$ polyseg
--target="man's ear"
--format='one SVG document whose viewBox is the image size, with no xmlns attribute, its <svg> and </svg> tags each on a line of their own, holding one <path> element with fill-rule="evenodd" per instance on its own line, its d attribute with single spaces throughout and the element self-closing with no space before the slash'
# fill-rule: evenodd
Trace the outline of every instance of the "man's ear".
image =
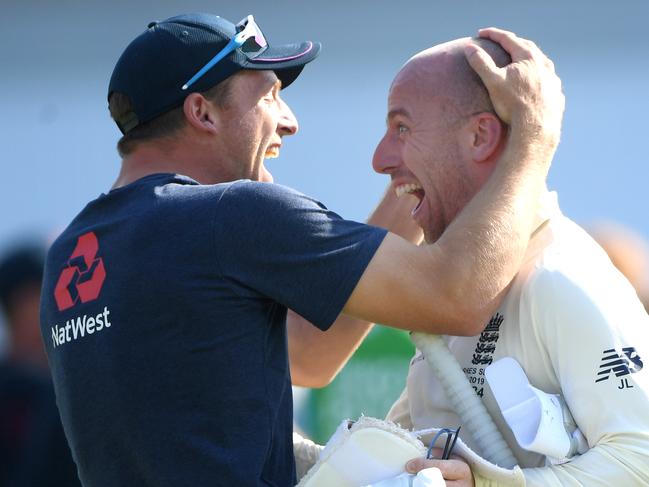
<svg viewBox="0 0 649 487">
<path fill-rule="evenodd" d="M 506 134 L 506 130 L 503 124 L 497 116 L 490 112 L 481 112 L 472 117 L 470 126 L 471 132 L 470 150 L 472 157 L 475 162 L 486 162 L 498 155 Z"/>
<path fill-rule="evenodd" d="M 185 98 L 183 105 L 183 110 L 185 118 L 188 124 L 198 130 L 214 133 L 218 131 L 219 118 L 220 114 L 218 108 L 211 102 L 199 93 L 192 93 Z"/>
</svg>

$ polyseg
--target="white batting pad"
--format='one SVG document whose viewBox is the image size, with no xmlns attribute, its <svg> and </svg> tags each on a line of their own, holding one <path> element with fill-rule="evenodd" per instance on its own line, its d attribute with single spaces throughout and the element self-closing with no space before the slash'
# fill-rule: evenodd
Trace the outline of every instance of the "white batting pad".
<svg viewBox="0 0 649 487">
<path fill-rule="evenodd" d="M 414 458 L 424 456 L 427 450 L 422 443 L 408 432 L 391 423 L 367 417 L 362 417 L 349 428 L 349 421 L 344 421 L 331 438 L 322 452 L 318 461 L 297 486 L 302 487 L 363 487 L 396 477 L 404 473 L 406 462 Z"/>
</svg>

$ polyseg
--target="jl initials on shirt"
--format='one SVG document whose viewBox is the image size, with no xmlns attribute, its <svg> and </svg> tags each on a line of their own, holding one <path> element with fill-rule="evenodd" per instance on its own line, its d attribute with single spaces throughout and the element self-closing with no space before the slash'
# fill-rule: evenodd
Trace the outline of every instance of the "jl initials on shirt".
<svg viewBox="0 0 649 487">
<path fill-rule="evenodd" d="M 617 388 L 619 389 L 632 388 L 635 386 L 629 384 L 627 378 L 623 378 L 625 379 L 620 379 L 620 386 Z"/>
</svg>

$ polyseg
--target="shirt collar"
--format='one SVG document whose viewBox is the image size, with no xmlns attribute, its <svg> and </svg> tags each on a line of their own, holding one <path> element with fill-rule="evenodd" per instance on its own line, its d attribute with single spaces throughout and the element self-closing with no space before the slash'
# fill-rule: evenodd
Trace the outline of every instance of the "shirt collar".
<svg viewBox="0 0 649 487">
<path fill-rule="evenodd" d="M 559 207 L 558 196 L 555 191 L 547 191 L 540 197 L 536 215 L 535 216 L 535 228 L 531 236 L 525 256 L 524 261 L 527 261 L 537 255 L 540 250 L 546 246 L 551 235 L 547 230 L 551 220 L 563 216 Z"/>
</svg>

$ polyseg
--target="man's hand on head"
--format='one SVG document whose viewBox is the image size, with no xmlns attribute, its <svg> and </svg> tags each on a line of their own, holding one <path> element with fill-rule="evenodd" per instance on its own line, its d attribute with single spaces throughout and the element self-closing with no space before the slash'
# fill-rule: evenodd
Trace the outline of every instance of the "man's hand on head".
<svg viewBox="0 0 649 487">
<path fill-rule="evenodd" d="M 497 67 L 489 55 L 479 46 L 474 43 L 469 44 L 465 51 L 469 63 L 483 81 L 486 86 L 495 109 L 500 118 L 507 123 L 525 131 L 526 136 L 538 138 L 554 150 L 559 141 L 565 102 L 560 78 L 556 75 L 553 62 L 531 41 L 517 37 L 514 33 L 495 28 L 488 28 L 479 30 L 479 36 L 499 43 L 511 56 L 513 62 L 501 68 Z"/>
</svg>

